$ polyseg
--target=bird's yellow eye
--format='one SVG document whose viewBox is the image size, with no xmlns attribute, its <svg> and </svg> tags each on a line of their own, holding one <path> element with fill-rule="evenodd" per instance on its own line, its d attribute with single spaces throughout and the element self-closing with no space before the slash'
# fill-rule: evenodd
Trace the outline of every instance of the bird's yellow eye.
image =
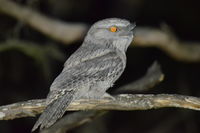
<svg viewBox="0 0 200 133">
<path fill-rule="evenodd" d="M 112 32 L 116 32 L 117 31 L 117 27 L 115 26 L 113 26 L 108 29 Z"/>
</svg>

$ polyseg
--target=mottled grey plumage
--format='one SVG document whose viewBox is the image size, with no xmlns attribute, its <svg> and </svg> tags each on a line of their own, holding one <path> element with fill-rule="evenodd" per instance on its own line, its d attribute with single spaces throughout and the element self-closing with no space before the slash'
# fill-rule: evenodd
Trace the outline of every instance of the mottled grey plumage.
<svg viewBox="0 0 200 133">
<path fill-rule="evenodd" d="M 101 98 L 105 93 L 106 95 L 106 90 L 112 86 L 114 82 L 118 79 L 124 70 L 126 65 L 126 57 L 125 53 L 133 38 L 132 30 L 134 29 L 135 25 L 131 25 L 129 21 L 123 19 L 113 18 L 109 18 L 96 22 L 90 29 L 87 34 L 83 43 L 79 49 L 73 54 L 69 58 L 64 64 L 64 68 L 60 75 L 55 79 L 50 88 L 50 91 L 47 97 L 47 101 L 48 105 L 47 107 L 34 126 L 32 132 L 40 126 L 40 129 L 47 128 L 54 124 L 65 112 L 65 108 L 73 101 L 82 97 L 87 98 Z M 113 26 L 117 28 L 117 32 L 112 32 L 109 28 Z"/>
</svg>

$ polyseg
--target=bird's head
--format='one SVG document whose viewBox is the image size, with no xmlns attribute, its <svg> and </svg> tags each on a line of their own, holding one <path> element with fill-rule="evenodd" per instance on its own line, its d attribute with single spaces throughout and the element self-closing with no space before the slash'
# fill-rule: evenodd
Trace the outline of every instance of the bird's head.
<svg viewBox="0 0 200 133">
<path fill-rule="evenodd" d="M 96 42 L 99 43 L 105 44 L 110 43 L 108 44 L 113 45 L 118 48 L 124 50 L 126 50 L 133 38 L 133 29 L 135 28 L 135 24 L 132 24 L 128 21 L 124 19 L 114 18 L 109 18 L 97 22 L 91 26 L 90 30 L 88 31 L 86 39 L 88 39 L 93 42 L 96 43 Z"/>
</svg>

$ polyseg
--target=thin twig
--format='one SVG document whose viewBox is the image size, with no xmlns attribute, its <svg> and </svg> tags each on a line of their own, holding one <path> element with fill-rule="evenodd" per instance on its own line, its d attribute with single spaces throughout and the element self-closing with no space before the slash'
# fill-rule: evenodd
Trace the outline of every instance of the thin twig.
<svg viewBox="0 0 200 133">
<path fill-rule="evenodd" d="M 58 20 L 48 17 L 36 11 L 25 6 L 22 6 L 16 3 L 9 0 L 0 0 L 0 12 L 8 15 L 13 17 L 22 22 L 28 25 L 42 33 L 54 39 L 62 42 L 65 44 L 70 44 L 75 41 L 82 39 L 86 32 L 88 28 L 89 27 L 85 24 L 81 23 L 72 23 L 62 22 Z M 134 41 L 133 46 L 146 47 L 156 47 L 162 50 L 172 57 L 178 60 L 188 62 L 199 62 L 200 60 L 200 42 L 185 42 L 178 40 L 176 36 L 167 28 L 163 29 L 161 26 L 161 30 L 159 29 L 144 27 L 137 27 L 135 33 L 135 37 Z"/>
</svg>

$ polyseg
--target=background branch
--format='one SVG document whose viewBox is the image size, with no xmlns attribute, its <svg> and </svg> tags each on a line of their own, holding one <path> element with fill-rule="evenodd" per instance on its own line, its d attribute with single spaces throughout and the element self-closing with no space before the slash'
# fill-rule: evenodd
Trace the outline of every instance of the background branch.
<svg viewBox="0 0 200 133">
<path fill-rule="evenodd" d="M 0 12 L 8 15 L 13 17 L 22 22 L 28 25 L 42 33 L 54 39 L 62 42 L 65 44 L 69 44 L 75 41 L 82 39 L 86 32 L 88 28 L 89 27 L 85 24 L 81 23 L 72 23 L 62 22 L 46 16 L 41 14 L 36 11 L 24 6 L 22 6 L 14 2 L 7 0 L 0 0 Z M 192 62 L 199 62 L 200 60 L 200 44 L 199 42 L 193 43 L 195 42 L 185 42 L 178 40 L 176 36 L 168 29 L 170 28 L 163 28 L 159 29 L 144 27 L 137 27 L 135 33 L 135 37 L 133 45 L 143 47 L 156 47 L 162 50 L 172 57 L 176 59 L 181 61 Z"/>
<path fill-rule="evenodd" d="M 15 18 L 20 21 L 28 25 L 42 33 L 56 40 L 58 40 L 66 44 L 68 44 L 70 43 L 78 40 L 81 39 L 86 31 L 87 27 L 85 24 L 79 23 L 72 23 L 62 22 L 58 20 L 53 19 L 41 14 L 34 10 L 24 6 L 22 6 L 14 2 L 7 0 L 0 0 L 0 12 L 4 13 Z"/>
<path fill-rule="evenodd" d="M 200 43 L 198 42 L 184 42 L 177 39 L 177 38 L 169 28 L 169 27 L 164 26 L 166 27 L 161 29 L 158 29 L 146 27 L 137 27 L 135 32 L 136 36 L 134 40 L 134 44 L 137 46 L 144 47 L 155 47 L 160 49 L 167 53 L 170 56 L 176 59 L 177 60 L 189 62 L 195 62 L 200 61 Z"/>
<path fill-rule="evenodd" d="M 96 111 L 92 110 L 94 111 L 84 111 L 74 112 L 70 114 L 65 115 L 65 116 L 61 118 L 63 119 L 58 120 L 55 124 L 50 127 L 50 128 L 42 130 L 41 133 L 65 133 L 69 130 L 81 125 L 83 125 L 83 124 L 91 121 L 97 117 L 98 117 L 104 114 L 109 111 Z"/>
<path fill-rule="evenodd" d="M 142 91 L 146 91 L 152 88 L 156 85 L 163 81 L 164 79 L 164 75 L 161 70 L 160 65 L 155 61 L 148 69 L 145 75 L 141 78 L 131 83 L 125 85 L 117 89 L 114 93 L 125 93 L 123 92 L 128 93 Z"/>
</svg>

